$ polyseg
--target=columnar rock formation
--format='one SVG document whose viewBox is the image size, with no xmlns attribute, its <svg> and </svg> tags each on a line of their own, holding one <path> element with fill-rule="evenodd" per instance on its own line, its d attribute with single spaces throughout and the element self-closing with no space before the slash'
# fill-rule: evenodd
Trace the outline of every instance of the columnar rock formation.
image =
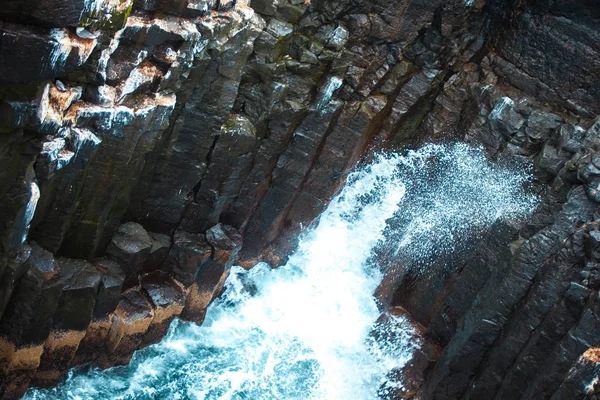
<svg viewBox="0 0 600 400">
<path fill-rule="evenodd" d="M 91 362 L 104 367 L 128 362 L 134 350 L 158 341 L 175 316 L 201 322 L 207 306 L 219 292 L 233 262 L 250 267 L 259 259 L 278 265 L 294 247 L 296 234 L 321 212 L 353 166 L 376 149 L 458 139 L 483 145 L 491 157 L 531 159 L 543 203 L 528 223 L 495 226 L 461 265 L 433 270 L 428 278 L 403 274 L 404 280 L 389 275 L 384 304 L 404 307 L 443 349 L 437 363 L 421 363 L 422 388 L 412 382 L 410 395 L 426 399 L 589 398 L 595 389 L 600 341 L 600 228 L 596 222 L 600 185 L 600 10 L 594 0 L 311 0 L 157 0 L 9 0 L 0 8 L 0 398 L 18 398 L 29 385 L 54 386 L 70 366 Z"/>
</svg>

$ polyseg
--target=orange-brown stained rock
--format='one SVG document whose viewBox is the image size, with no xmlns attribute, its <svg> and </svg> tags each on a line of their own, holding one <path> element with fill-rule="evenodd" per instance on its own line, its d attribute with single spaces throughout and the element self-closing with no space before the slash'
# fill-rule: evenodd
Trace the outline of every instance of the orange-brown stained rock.
<svg viewBox="0 0 600 400">
<path fill-rule="evenodd" d="M 92 320 L 86 329 L 85 336 L 81 342 L 72 363 L 73 366 L 95 361 L 99 355 L 106 353 L 107 345 L 107 339 L 112 323 L 114 312 L 120 300 L 122 286 L 125 275 L 117 263 L 106 259 L 97 259 L 92 262 L 96 269 L 102 273 L 102 282 L 95 300 Z"/>
<path fill-rule="evenodd" d="M 31 385 L 39 387 L 51 387 L 59 383 L 70 365 L 82 339 L 85 335 L 86 331 L 52 331 L 45 343 L 41 362 L 35 374 L 31 380 Z"/>
<path fill-rule="evenodd" d="M 151 304 L 146 298 L 138 286 L 127 291 L 122 294 L 121 300 L 114 313 L 113 322 L 107 337 L 107 353 L 99 357 L 97 361 L 98 365 L 105 368 L 116 365 L 123 365 L 129 362 L 134 351 L 140 347 L 144 335 L 148 329 L 154 318 L 154 311 Z"/>
<path fill-rule="evenodd" d="M 57 85 L 60 85 L 56 83 L 54 84 L 50 84 L 44 92 L 41 103 L 41 115 L 42 123 L 47 124 L 54 124 L 57 128 L 61 126 L 64 114 L 81 96 L 82 92 L 82 88 L 66 88 L 64 92 L 60 90 Z"/>
<path fill-rule="evenodd" d="M 587 360 L 593 363 L 600 363 L 600 348 L 590 348 L 584 353 L 582 357 Z"/>
<path fill-rule="evenodd" d="M 32 242 L 31 254 L 28 260 L 29 270 L 21 279 L 13 294 L 12 298 L 5 311 L 0 328 L 0 394 L 6 398 L 17 398 L 21 396 L 29 385 L 30 380 L 39 366 L 44 346 L 44 341 L 51 329 L 52 319 L 58 303 L 62 288 L 58 266 L 52 255 Z"/>
<path fill-rule="evenodd" d="M 214 260 L 208 260 L 201 267 L 196 278 L 196 282 L 187 290 L 187 297 L 184 310 L 181 316 L 183 319 L 200 323 L 204 320 L 206 309 L 211 302 L 216 297 L 222 292 L 224 284 L 229 274 L 230 268 Z"/>
<path fill-rule="evenodd" d="M 159 271 L 144 275 L 140 279 L 141 286 L 146 292 L 154 307 L 154 317 L 143 338 L 142 345 L 144 347 L 160 341 L 168 331 L 169 326 L 173 319 L 180 315 L 183 310 L 185 302 L 185 290 L 182 284 L 178 282 L 167 274 Z"/>
<path fill-rule="evenodd" d="M 18 348 L 12 343 L 4 338 L 0 338 L 0 395 L 6 399 L 16 399 L 21 397 L 29 387 L 30 381 L 39 365 L 41 356 L 43 352 L 43 345 L 25 346 Z"/>
<path fill-rule="evenodd" d="M 242 244 L 242 238 L 239 232 L 235 228 L 220 223 L 207 230 L 206 235 L 206 239 L 213 248 L 213 259 L 222 264 L 231 264 L 234 260 Z"/>
<path fill-rule="evenodd" d="M 84 363 L 92 362 L 102 355 L 106 354 L 108 341 L 108 337 L 112 324 L 112 314 L 111 316 L 101 320 L 92 321 L 88 327 L 82 340 L 80 343 L 78 350 L 72 361 L 72 366 L 86 364 Z"/>
</svg>

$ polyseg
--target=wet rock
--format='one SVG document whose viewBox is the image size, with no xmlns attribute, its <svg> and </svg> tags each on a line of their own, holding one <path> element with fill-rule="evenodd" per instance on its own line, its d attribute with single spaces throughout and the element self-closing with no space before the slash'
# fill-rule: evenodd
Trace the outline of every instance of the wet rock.
<svg viewBox="0 0 600 400">
<path fill-rule="evenodd" d="M 493 128 L 498 130 L 509 137 L 514 135 L 525 125 L 526 119 L 515 110 L 515 103 L 510 97 L 503 97 L 496 103 L 489 116 L 489 121 Z"/>
<path fill-rule="evenodd" d="M 168 236 L 163 234 L 155 233 L 150 232 L 149 235 L 152 239 L 153 245 L 144 265 L 144 271 L 149 272 L 158 270 L 162 268 L 170 250 L 171 246 L 171 238 Z"/>
<path fill-rule="evenodd" d="M 147 330 L 144 336 L 142 344 L 144 346 L 159 342 L 167 332 L 173 319 L 180 315 L 184 307 L 186 294 L 182 284 L 181 284 L 165 273 L 160 271 L 156 271 L 140 277 L 140 284 L 142 288 L 147 294 L 154 308 L 154 317 Z"/>
<path fill-rule="evenodd" d="M 333 26 L 329 26 L 325 25 L 317 32 L 316 39 L 320 41 L 326 47 L 333 50 L 338 51 L 342 49 L 345 45 L 349 37 L 348 31 L 343 25 Z"/>
<path fill-rule="evenodd" d="M 425 280 L 390 271 L 387 301 L 401 304 L 447 347 L 437 366 L 430 371 L 423 398 L 552 396 L 559 385 L 572 386 L 568 378 L 585 349 L 578 342 L 593 342 L 595 292 L 600 285 L 595 227 L 578 229 L 593 218 L 575 211 L 591 209 L 600 198 L 600 166 L 596 152 L 598 87 L 593 78 L 598 70 L 597 14 L 591 2 L 523 2 L 331 0 L 253 1 L 211 0 L 109 0 L 96 3 L 59 0 L 6 0 L 0 9 L 0 148 L 0 305 L 0 331 L 6 351 L 0 351 L 9 395 L 21 393 L 36 370 L 41 384 L 46 372 L 94 360 L 103 366 L 126 362 L 134 349 L 157 340 L 175 314 L 200 322 L 208 305 L 220 291 L 239 248 L 240 238 L 228 225 L 235 227 L 246 238 L 241 263 L 249 267 L 261 258 L 280 265 L 296 243 L 296 234 L 322 211 L 352 166 L 374 148 L 415 146 L 426 141 L 464 140 L 484 146 L 493 159 L 533 159 L 536 191 L 545 195 L 541 209 L 527 222 L 493 227 L 495 238 L 483 238 L 469 262 Z M 62 276 L 47 280 L 31 275 L 47 254 L 23 244 L 32 238 L 53 253 L 92 261 L 100 280 L 88 326 L 83 329 L 92 285 L 67 290 Z M 142 284 L 120 296 L 124 275 L 116 261 L 96 260 L 107 250 L 128 271 L 127 287 Z M 123 221 L 136 221 L 155 233 L 121 231 Z M 77 327 L 57 328 L 53 315 L 67 315 Z M 83 308 L 70 311 L 61 299 L 80 296 Z M 423 376 L 418 372 L 402 371 L 416 383 Z M 186 291 L 185 312 L 181 297 L 179 281 Z M 78 260 L 83 272 L 90 266 Z M 32 325 L 41 331 L 34 339 Z M 26 342 L 13 342 L 22 335 Z"/>
<path fill-rule="evenodd" d="M 267 123 L 268 136 L 262 140 L 253 162 L 253 166 L 241 188 L 240 193 L 229 211 L 224 214 L 223 221 L 240 229 L 244 229 L 256 208 L 269 188 L 273 171 L 276 167 L 277 158 L 290 141 L 294 132 L 293 128 L 302 117 L 304 110 L 300 107 L 288 104 L 289 109 L 277 114 L 275 118 Z"/>
<path fill-rule="evenodd" d="M 207 308 L 210 304 L 222 291 L 231 267 L 236 260 L 237 255 L 242 245 L 242 237 L 235 228 L 221 224 L 217 224 L 206 232 L 206 240 L 212 247 L 212 254 L 210 259 L 208 259 L 201 264 L 197 272 L 193 283 L 187 291 L 187 296 L 184 309 L 181 316 L 183 319 L 193 321 L 199 323 L 203 321 Z"/>
<path fill-rule="evenodd" d="M 230 267 L 216 260 L 210 259 L 205 261 L 199 269 L 197 273 L 194 281 L 187 291 L 187 296 L 184 309 L 181 315 L 182 319 L 195 322 L 199 324 L 203 321 L 206 313 L 206 309 L 215 298 L 221 294 L 226 280 L 229 275 Z"/>
<path fill-rule="evenodd" d="M 582 196 L 582 187 L 570 193 L 567 202 L 552 224 L 552 229 L 543 230 L 525 241 L 511 257 L 499 257 L 497 271 L 505 270 L 492 275 L 473 301 L 469 310 L 462 318 L 466 323 L 461 323 L 440 357 L 420 394 L 435 398 L 446 392 L 456 396 L 464 392 L 477 396 L 494 391 L 508 398 L 533 390 L 532 376 L 540 377 L 539 369 L 548 362 L 546 346 L 554 347 L 577 321 L 575 316 L 582 310 L 572 312 L 572 305 L 564 302 L 562 298 L 574 273 L 570 266 L 582 262 L 584 230 L 576 228 L 578 220 L 589 220 L 596 206 Z M 485 352 L 486 365 L 472 382 L 472 369 L 481 362 Z M 520 303 L 518 311 L 511 315 L 512 305 L 515 301 Z M 502 336 L 490 351 L 490 347 L 501 332 Z M 535 325 L 540 327 L 534 334 L 530 335 Z M 457 372 L 450 372 L 458 365 L 462 365 Z M 495 299 L 493 307 L 486 299 Z M 556 254 L 548 260 L 547 254 Z M 545 382 L 547 378 L 538 378 Z"/>
<path fill-rule="evenodd" d="M 550 399 L 556 400 L 561 399 L 569 399 L 584 398 L 593 396 L 598 397 L 599 390 L 597 381 L 600 374 L 600 349 L 596 348 L 590 348 L 582 355 L 569 371 L 565 379 L 561 384 L 559 388 Z"/>
<path fill-rule="evenodd" d="M 93 261 L 94 266 L 101 276 L 101 281 L 95 301 L 91 320 L 85 331 L 85 335 L 79 344 L 77 351 L 72 361 L 72 365 L 79 365 L 94 361 L 107 351 L 108 336 L 112 322 L 112 314 L 119 304 L 125 276 L 125 274 L 117 262 L 106 259 L 98 259 Z"/>
<path fill-rule="evenodd" d="M 287 217 L 287 223 L 293 226 L 308 226 L 324 209 L 329 200 L 338 189 L 338 185 L 342 183 L 340 179 L 360 158 L 371 139 L 374 133 L 373 124 L 378 120 L 377 115 L 384 109 L 387 99 L 383 96 L 371 96 L 363 102 L 348 102 L 340 114 L 336 124 L 327 137 L 313 167 L 309 173 L 299 195 L 292 206 Z M 290 242 L 295 243 L 291 238 Z"/>
<path fill-rule="evenodd" d="M 279 235 L 285 224 L 285 217 L 313 162 L 317 151 L 328 132 L 328 127 L 335 123 L 341 103 L 332 102 L 322 111 L 315 111 L 307 115 L 295 130 L 292 143 L 278 159 L 277 166 L 273 172 L 273 180 L 259 207 L 248 224 L 244 246 L 241 255 L 242 260 L 251 263 L 265 247 L 265 243 L 271 243 Z M 274 257 L 276 265 L 280 262 Z"/>
<path fill-rule="evenodd" d="M 206 231 L 206 240 L 213 248 L 213 253 L 212 258 L 216 261 L 225 265 L 231 266 L 233 262 L 234 262 L 238 252 L 242 245 L 242 235 L 233 227 L 221 224 L 218 224 Z"/>
<path fill-rule="evenodd" d="M 544 363 L 536 377 L 532 382 L 531 380 L 523 396 L 532 397 L 534 394 L 549 397 L 553 395 L 560 387 L 562 381 L 568 374 L 570 369 L 590 347 L 597 347 L 600 327 L 598 317 L 600 309 L 597 296 L 591 304 L 580 313 L 580 318 L 576 323 L 562 339 L 550 354 L 546 354 Z"/>
<path fill-rule="evenodd" d="M 529 138 L 535 141 L 547 141 L 550 137 L 554 129 L 558 128 L 561 123 L 561 119 L 556 115 L 537 110 L 536 110 L 528 117 L 525 130 Z"/>
<path fill-rule="evenodd" d="M 28 387 L 30 381 L 39 365 L 44 348 L 44 343 L 52 328 L 52 318 L 59 304 L 63 285 L 58 264 L 51 253 L 32 243 L 31 254 L 27 261 L 28 269 L 26 273 L 20 280 L 6 308 L 0 324 L 0 390 L 5 397 L 20 397 Z"/>
<path fill-rule="evenodd" d="M 526 12 L 516 17 L 513 26 L 504 35 L 505 40 L 499 48 L 499 55 L 511 62 L 518 65 L 521 72 L 506 75 L 508 82 L 518 88 L 536 95 L 540 101 L 548 101 L 568 107 L 582 113 L 598 113 L 598 108 L 595 102 L 590 103 L 589 99 L 597 94 L 597 88 L 586 81 L 587 72 L 598 66 L 598 58 L 593 56 L 599 52 L 598 42 L 594 39 L 597 35 L 591 25 L 576 22 L 576 15 L 585 15 L 591 5 L 581 5 L 580 9 L 569 15 L 561 10 L 559 5 L 548 5 L 542 14 L 538 14 L 534 11 Z M 578 65 L 577 73 L 565 67 L 565 62 Z M 582 45 L 586 46 L 587 52 L 581 53 L 575 49 Z M 537 50 L 543 47 L 548 51 L 542 53 Z M 515 54 L 519 54 L 518 63 Z"/>
<path fill-rule="evenodd" d="M 435 362 L 441 350 L 438 345 L 425 336 L 426 329 L 411 318 L 407 311 L 401 307 L 395 307 L 389 309 L 381 315 L 375 324 L 371 335 L 379 346 L 383 347 L 383 351 L 394 351 L 394 348 L 399 348 L 403 351 L 412 351 L 411 359 L 400 369 L 390 371 L 386 378 L 386 382 L 379 387 L 378 396 L 383 399 L 413 399 L 424 381 L 426 372 Z M 413 348 L 405 349 L 412 344 Z"/>
<path fill-rule="evenodd" d="M 28 245 L 24 245 L 17 255 L 12 259 L 7 261 L 0 269 L 0 293 L 3 293 L 0 297 L 0 319 L 1 319 L 18 281 L 26 273 L 28 266 L 27 261 L 31 254 L 32 248 Z"/>
<path fill-rule="evenodd" d="M 190 196 L 194 196 L 194 189 L 200 186 L 211 162 L 213 152 L 219 145 L 221 128 L 229 116 L 236 98 L 244 64 L 252 51 L 253 42 L 260 32 L 260 20 L 253 17 L 253 13 L 244 13 L 242 9 L 235 13 L 236 18 L 225 24 L 216 15 L 203 21 L 206 31 L 202 33 L 207 38 L 214 38 L 213 44 L 215 51 L 212 56 L 202 52 L 198 54 L 201 60 L 193 68 L 192 79 L 187 81 L 184 88 L 186 104 L 174 124 L 172 133 L 166 143 L 153 155 L 155 161 L 144 172 L 143 186 L 135 191 L 142 196 L 135 196 L 132 200 L 131 212 L 135 219 L 144 223 L 149 229 L 159 232 L 169 232 L 177 227 L 182 218 L 195 222 L 190 226 L 186 225 L 186 230 L 197 233 L 203 231 L 217 221 L 207 225 L 202 219 L 206 214 L 192 205 L 185 210 Z M 224 151 L 238 139 L 241 145 L 246 138 L 241 135 L 237 138 L 231 136 L 220 151 Z M 218 33 L 225 26 L 231 27 L 226 32 Z M 211 182 L 207 195 L 215 188 Z M 199 46 L 195 51 L 204 51 L 205 46 Z M 178 156 L 172 157 L 172 150 Z"/>
<path fill-rule="evenodd" d="M 152 250 L 154 243 L 152 239 L 145 229 L 139 224 L 131 222 L 119 226 L 107 249 L 107 253 L 111 259 L 118 262 L 128 275 L 128 280 L 136 279 L 137 275 L 142 271 L 147 260 Z"/>
<path fill-rule="evenodd" d="M 33 386 L 48 387 L 56 385 L 63 377 L 70 365 L 91 321 L 97 292 L 102 280 L 101 273 L 90 263 L 82 260 L 58 259 L 58 265 L 63 283 L 61 297 L 52 320 L 52 328 L 44 344 L 44 349 L 39 366 L 31 381 Z"/>
<path fill-rule="evenodd" d="M 571 154 L 566 151 L 562 151 L 551 145 L 547 143 L 542 149 L 539 155 L 539 159 L 538 164 L 540 168 L 548 172 L 553 176 L 557 176 L 560 171 L 571 158 Z"/>
<path fill-rule="evenodd" d="M 113 234 L 127 210 L 127 206 L 135 182 L 144 166 L 145 156 L 160 138 L 166 122 L 174 107 L 175 97 L 171 95 L 154 95 L 138 97 L 135 104 L 130 104 L 131 108 L 122 106 L 114 109 L 108 109 L 80 102 L 72 106 L 66 118 L 80 128 L 88 129 L 103 139 L 102 143 L 95 151 L 84 171 L 72 171 L 76 175 L 83 174 L 74 182 L 65 182 L 66 186 L 76 183 L 78 191 L 61 205 L 71 211 L 70 215 L 55 216 L 59 221 L 58 226 L 64 227 L 57 241 L 63 254 L 76 258 L 92 258 L 103 254 L 108 245 Z M 49 214 L 41 215 L 37 225 L 37 230 L 49 230 L 57 225 L 50 217 L 53 213 L 49 208 Z M 57 201 L 62 202 L 60 197 L 51 198 L 54 193 L 49 192 L 45 201 L 48 207 Z M 111 182 L 107 184 L 99 182 Z"/>
<path fill-rule="evenodd" d="M 274 37 L 278 39 L 290 35 L 294 29 L 293 25 L 276 19 L 271 19 L 268 25 L 267 24 L 266 32 L 270 34 Z"/>
<path fill-rule="evenodd" d="M 100 355 L 96 362 L 99 366 L 106 367 L 117 365 L 123 365 L 128 363 L 134 351 L 138 349 L 141 345 L 144 337 L 154 318 L 155 313 L 152 305 L 143 293 L 140 288 L 132 288 L 122 294 L 121 299 L 114 313 L 111 327 L 107 337 L 107 353 Z"/>
<path fill-rule="evenodd" d="M 34 217 L 35 213 L 40 197 L 40 192 L 39 187 L 35 179 L 35 173 L 28 155 L 17 156 L 13 153 L 20 151 L 19 146 L 10 146 L 9 151 L 15 158 L 10 157 L 16 164 L 4 171 L 4 175 L 9 181 L 4 187 L 4 192 L 2 198 L 3 206 L 0 212 L 1 221 L 0 228 L 0 253 L 11 258 L 15 256 L 20 250 L 28 236 L 31 223 Z"/>
<path fill-rule="evenodd" d="M 210 158 L 210 164 L 206 173 L 199 186 L 194 203 L 188 205 L 182 225 L 183 229 L 190 231 L 203 231 L 219 221 L 220 215 L 229 208 L 236 197 L 244 180 L 250 171 L 257 143 L 256 130 L 250 121 L 243 117 L 232 115 L 226 120 L 221 129 Z"/>
<path fill-rule="evenodd" d="M 178 231 L 174 234 L 172 247 L 167 258 L 166 265 L 173 273 L 176 279 L 187 286 L 192 285 L 196 276 L 196 272 L 202 263 L 210 257 L 212 253 L 212 249 L 210 245 L 203 234 L 193 234 L 182 231 Z"/>
</svg>

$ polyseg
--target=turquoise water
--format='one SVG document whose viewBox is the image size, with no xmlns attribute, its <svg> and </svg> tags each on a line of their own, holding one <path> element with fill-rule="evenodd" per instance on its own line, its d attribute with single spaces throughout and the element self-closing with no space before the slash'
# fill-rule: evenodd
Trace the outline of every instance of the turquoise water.
<svg viewBox="0 0 600 400">
<path fill-rule="evenodd" d="M 343 191 L 332 201 L 315 226 L 304 233 L 299 246 L 285 266 L 275 270 L 262 263 L 248 271 L 235 267 L 227 283 L 224 295 L 209 307 L 203 326 L 175 321 L 163 342 L 136 353 L 130 365 L 106 370 L 83 368 L 72 370 L 62 385 L 50 390 L 29 390 L 25 399 L 375 399 L 381 385 L 402 385 L 385 381 L 388 371 L 404 366 L 420 343 L 408 321 L 398 318 L 389 328 L 395 334 L 385 335 L 387 342 L 376 342 L 369 334 L 380 313 L 372 294 L 379 283 L 385 266 L 377 265 L 372 250 L 391 241 L 397 253 L 415 259 L 455 250 L 456 237 L 475 234 L 499 219 L 523 218 L 533 211 L 537 200 L 522 189 L 530 177 L 522 170 L 494 165 L 486 159 L 481 149 L 457 145 L 429 145 L 415 152 L 377 157 L 374 162 L 351 174 Z M 431 248 L 442 249 L 432 253 Z"/>
</svg>

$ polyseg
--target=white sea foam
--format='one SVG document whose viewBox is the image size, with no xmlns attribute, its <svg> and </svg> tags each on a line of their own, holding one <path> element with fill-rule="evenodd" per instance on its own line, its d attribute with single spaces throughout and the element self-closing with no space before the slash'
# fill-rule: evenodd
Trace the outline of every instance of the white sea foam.
<svg viewBox="0 0 600 400">
<path fill-rule="evenodd" d="M 417 239 L 426 241 L 421 246 L 445 245 L 446 241 L 428 241 L 425 232 L 457 219 L 456 226 L 468 225 L 467 217 L 485 210 L 482 224 L 496 219 L 521 217 L 532 210 L 533 203 L 523 191 L 521 184 L 527 180 L 526 172 L 492 166 L 480 149 L 458 144 L 445 146 L 431 145 L 405 155 L 379 156 L 369 165 L 351 174 L 343 191 L 332 201 L 315 226 L 305 232 L 298 247 L 285 266 L 275 270 L 262 263 L 248 271 L 235 267 L 228 281 L 224 295 L 209 307 L 206 320 L 202 326 L 176 321 L 162 342 L 135 354 L 130 365 L 107 370 L 83 369 L 73 371 L 58 389 L 29 391 L 26 399 L 107 399 L 375 399 L 390 370 L 404 366 L 419 343 L 414 337 L 414 330 L 404 318 L 397 318 L 391 329 L 395 332 L 393 341 L 378 342 L 370 333 L 380 313 L 372 294 L 381 280 L 380 266 L 374 265 L 373 250 L 391 241 L 399 250 L 413 248 Z M 407 223 L 398 225 L 405 232 L 392 232 L 398 218 Z M 438 188 L 424 185 L 428 173 Z M 460 195 L 464 191 L 472 195 L 466 198 L 482 204 L 470 204 Z M 482 228 L 478 222 L 470 231 L 457 231 L 464 235 Z M 429 190 L 434 199 L 424 195 L 422 190 Z M 422 208 L 412 202 L 425 200 Z M 436 166 L 446 170 L 444 175 Z M 474 197 L 472 191 L 482 193 Z"/>
</svg>

